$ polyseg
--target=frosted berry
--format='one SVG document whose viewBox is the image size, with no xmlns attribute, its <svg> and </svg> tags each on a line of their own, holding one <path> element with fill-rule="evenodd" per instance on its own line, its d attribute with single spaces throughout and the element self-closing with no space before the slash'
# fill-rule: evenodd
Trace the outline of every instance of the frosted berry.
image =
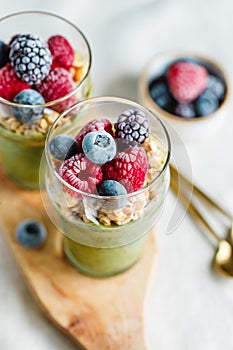
<svg viewBox="0 0 233 350">
<path fill-rule="evenodd" d="M 181 117 L 188 118 L 194 118 L 196 116 L 195 111 L 194 105 L 192 103 L 186 104 L 177 104 L 177 106 L 175 108 L 175 114 Z"/>
<path fill-rule="evenodd" d="M 102 166 L 104 176 L 104 180 L 113 180 L 121 182 L 125 187 L 128 192 L 133 192 L 143 187 L 145 181 L 148 168 L 148 164 L 146 155 L 145 150 L 141 147 L 130 147 L 121 152 L 118 152 L 113 160 L 107 163 Z"/>
<path fill-rule="evenodd" d="M 208 83 L 208 72 L 206 68 L 196 63 L 188 61 L 179 61 L 172 64 L 169 68 L 166 74 L 169 88 L 171 93 L 176 100 L 181 103 L 188 103 L 192 101 L 198 97 L 206 88 Z"/>
<path fill-rule="evenodd" d="M 9 50 L 10 50 L 9 46 L 2 41 L 0 39 L 0 68 L 6 65 L 6 64 L 9 60 Z"/>
<path fill-rule="evenodd" d="M 144 112 L 141 111 L 128 109 L 121 113 L 115 125 L 116 132 L 115 133 L 116 138 L 122 138 L 130 142 L 135 141 L 139 143 L 143 143 L 148 136 L 149 134 L 149 126 L 148 121 Z"/>
<path fill-rule="evenodd" d="M 68 71 L 63 68 L 55 68 L 50 71 L 48 76 L 39 84 L 36 86 L 37 90 L 41 93 L 44 98 L 46 102 L 54 101 L 66 95 L 72 91 L 75 87 L 74 81 Z M 59 112 L 61 112 L 76 102 L 75 96 L 73 94 L 72 96 L 54 105 L 53 104 L 53 109 Z"/>
<path fill-rule="evenodd" d="M 98 189 L 98 193 L 102 196 L 115 196 L 126 195 L 127 193 L 127 192 L 124 186 L 120 183 L 116 181 L 112 180 L 105 180 L 107 181 L 103 181 L 101 185 L 100 185 Z"/>
<path fill-rule="evenodd" d="M 76 136 L 76 140 L 78 143 L 79 147 L 82 147 L 82 143 L 83 139 L 89 132 L 96 131 L 102 131 L 104 130 L 113 136 L 112 124 L 111 123 L 108 119 L 104 119 L 100 120 L 95 119 L 85 125 L 79 132 Z"/>
<path fill-rule="evenodd" d="M 53 58 L 52 67 L 62 67 L 67 69 L 71 67 L 74 61 L 75 52 L 70 44 L 67 40 L 67 39 L 60 35 L 55 35 L 51 37 L 50 37 L 48 41 L 48 45 L 51 52 Z"/>
<path fill-rule="evenodd" d="M 116 153 L 116 144 L 113 138 L 110 134 L 105 131 L 92 131 L 94 132 L 89 132 L 84 138 L 82 142 L 82 148 L 85 155 L 88 159 L 94 163 L 99 164 L 103 164 L 113 159 Z"/>
<path fill-rule="evenodd" d="M 36 107 L 36 106 L 34 108 L 30 107 L 13 107 L 13 112 L 17 120 L 23 123 L 31 123 L 41 118 L 43 114 L 44 108 L 45 107 L 40 106 Z M 43 96 L 38 92 L 32 89 L 25 89 L 20 92 L 15 96 L 14 101 L 15 102 L 21 104 L 33 106 L 32 105 L 40 105 L 45 103 Z"/>
<path fill-rule="evenodd" d="M 94 193 L 97 187 L 102 180 L 103 176 L 101 168 L 96 164 L 94 164 L 87 159 L 83 154 L 78 154 L 65 161 L 62 165 L 60 169 L 60 174 L 63 179 L 70 185 L 79 190 L 83 192 L 90 193 Z M 67 188 L 65 189 L 73 196 L 79 196 L 81 195 Z"/>
<path fill-rule="evenodd" d="M 41 246 L 44 242 L 46 238 L 47 235 L 45 227 L 40 223 L 36 221 L 32 220 L 26 220 L 22 222 L 21 222 L 16 229 L 16 239 L 17 239 L 19 243 L 28 248 L 37 248 Z"/>
<path fill-rule="evenodd" d="M 197 114 L 200 116 L 205 116 L 210 114 L 217 110 L 219 106 L 219 101 L 216 95 L 210 91 L 208 90 L 207 90 L 198 98 L 196 102 L 196 106 Z"/>
<path fill-rule="evenodd" d="M 210 75 L 208 79 L 208 82 L 207 89 L 213 93 L 221 100 L 224 98 L 225 92 L 225 85 L 221 79 L 213 75 Z"/>
<path fill-rule="evenodd" d="M 11 44 L 10 54 L 9 55 L 11 64 L 15 70 L 17 76 L 25 82 L 31 85 L 38 84 L 49 74 L 50 68 L 52 61 L 52 57 L 49 49 L 46 43 L 43 43 L 39 36 L 32 34 L 23 34 L 16 37 Z"/>
<path fill-rule="evenodd" d="M 65 160 L 70 158 L 76 154 L 78 153 L 78 145 L 75 139 L 67 135 L 63 134 L 55 136 L 51 141 L 50 140 L 49 147 L 51 154 L 55 159 L 60 160 Z"/>
<path fill-rule="evenodd" d="M 107 180 L 102 182 L 98 189 L 98 194 L 102 196 L 112 197 L 113 196 L 115 197 L 128 195 L 127 194 L 127 192 L 124 186 L 120 183 L 116 181 L 112 180 Z M 128 198 L 111 198 L 106 200 L 106 201 L 107 202 L 102 204 L 106 207 L 105 210 L 108 209 L 113 210 L 121 208 L 126 205 L 127 199 Z"/>
<path fill-rule="evenodd" d="M 4 67 L 0 69 L 0 97 L 1 97 L 9 101 L 13 101 L 14 97 L 22 90 L 30 88 L 30 86 L 18 78 L 14 70 L 11 66 L 9 62 Z"/>
</svg>

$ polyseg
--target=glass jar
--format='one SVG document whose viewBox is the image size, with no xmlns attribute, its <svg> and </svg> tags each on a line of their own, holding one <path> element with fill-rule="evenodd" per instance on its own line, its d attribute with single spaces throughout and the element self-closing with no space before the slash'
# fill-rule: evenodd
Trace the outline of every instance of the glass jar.
<svg viewBox="0 0 233 350">
<path fill-rule="evenodd" d="M 158 117 L 142 106 L 132 101 L 116 97 L 98 97 L 82 101 L 65 111 L 53 124 L 46 139 L 45 152 L 41 165 L 41 184 L 47 189 L 41 192 L 44 204 L 51 219 L 64 234 L 64 251 L 69 260 L 81 271 L 89 275 L 101 277 L 114 275 L 126 270 L 137 262 L 144 250 L 147 234 L 158 217 L 169 186 L 169 178 L 170 141 L 167 131 Z M 50 142 L 57 135 L 65 134 L 73 137 L 90 121 L 107 119 L 114 125 L 119 115 L 127 109 L 143 112 L 149 121 L 150 131 L 149 136 L 142 146 L 147 154 L 149 169 L 157 166 L 154 177 L 147 181 L 146 185 L 136 191 L 119 196 L 101 196 L 97 194 L 82 192 L 63 180 L 59 173 L 62 162 L 54 159 L 50 149 Z M 150 159 L 152 152 L 152 147 L 156 153 L 156 159 Z"/>
<path fill-rule="evenodd" d="M 0 157 L 5 173 L 18 184 L 24 188 L 33 189 L 39 188 L 39 166 L 44 147 L 45 139 L 50 126 L 62 111 L 78 101 L 90 96 L 91 92 L 90 72 L 91 64 L 91 53 L 88 41 L 79 29 L 74 25 L 65 19 L 57 15 L 50 13 L 38 11 L 28 11 L 26 12 L 20 12 L 6 16 L 0 19 L 0 39 L 8 44 L 12 38 L 18 34 L 36 34 L 41 37 L 45 43 L 49 37 L 59 34 L 65 37 L 69 42 L 75 52 L 75 58 L 74 65 L 69 70 L 75 82 L 75 88 L 69 93 L 56 100 L 39 105 L 30 106 L 16 103 L 0 97 Z M 30 124 L 17 121 L 15 117 L 15 111 L 16 107 L 20 115 L 29 114 L 33 111 L 37 114 L 42 110 L 42 118 L 39 120 Z"/>
</svg>

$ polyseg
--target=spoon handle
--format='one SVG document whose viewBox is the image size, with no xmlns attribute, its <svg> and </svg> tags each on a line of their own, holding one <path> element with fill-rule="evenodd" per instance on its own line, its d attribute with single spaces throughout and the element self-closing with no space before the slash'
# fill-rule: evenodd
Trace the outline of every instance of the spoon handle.
<svg viewBox="0 0 233 350">
<path fill-rule="evenodd" d="M 192 200 L 187 198 L 183 191 L 179 189 L 177 179 L 172 176 L 171 176 L 170 184 L 171 188 L 187 209 L 192 217 L 198 221 L 214 238 L 219 244 L 222 240 L 210 226 L 206 220 L 204 218 L 201 213 L 193 203 Z M 172 171 L 171 174 L 172 175 Z"/>
<path fill-rule="evenodd" d="M 170 170 L 172 178 L 175 178 L 177 182 L 178 178 L 180 178 L 184 184 L 186 184 L 189 188 L 193 190 L 194 194 L 198 196 L 197 197 L 204 199 L 207 203 L 216 209 L 232 223 L 233 221 L 233 217 L 229 212 L 224 209 L 217 203 L 205 194 L 201 189 L 196 186 L 184 175 L 177 170 L 174 166 L 170 164 Z"/>
</svg>

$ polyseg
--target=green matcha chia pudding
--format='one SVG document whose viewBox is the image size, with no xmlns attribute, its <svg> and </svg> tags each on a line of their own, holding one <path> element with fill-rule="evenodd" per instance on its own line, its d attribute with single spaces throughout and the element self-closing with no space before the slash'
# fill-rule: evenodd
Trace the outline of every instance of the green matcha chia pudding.
<svg viewBox="0 0 233 350">
<path fill-rule="evenodd" d="M 20 186 L 30 189 L 39 189 L 39 167 L 47 133 L 51 125 L 62 112 L 78 101 L 91 96 L 91 84 L 89 75 L 91 64 L 91 52 L 88 42 L 80 30 L 71 23 L 59 16 L 39 11 L 28 11 L 9 15 L 0 19 L 0 159 L 5 173 Z"/>
<path fill-rule="evenodd" d="M 64 252 L 71 263 L 84 273 L 94 276 L 102 277 L 114 275 L 124 271 L 136 263 L 143 253 L 147 234 L 154 223 L 163 204 L 169 185 L 169 175 L 170 143 L 168 134 L 160 120 L 151 112 L 142 106 L 132 101 L 115 97 L 98 97 L 82 101 L 71 107 L 60 116 L 51 127 L 46 140 L 45 153 L 41 165 L 41 182 L 45 181 L 46 190 L 41 192 L 44 204 L 51 219 L 64 234 Z"/>
</svg>

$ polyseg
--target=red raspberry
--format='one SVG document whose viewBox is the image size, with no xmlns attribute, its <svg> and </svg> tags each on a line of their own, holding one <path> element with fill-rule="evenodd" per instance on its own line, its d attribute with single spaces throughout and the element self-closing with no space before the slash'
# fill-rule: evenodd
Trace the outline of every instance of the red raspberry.
<svg viewBox="0 0 233 350">
<path fill-rule="evenodd" d="M 179 61 L 171 65 L 167 72 L 167 78 L 169 89 L 173 96 L 178 102 L 183 103 L 189 103 L 195 99 L 204 91 L 207 86 L 208 80 L 208 72 L 206 68 L 196 63 L 183 61 Z"/>
<path fill-rule="evenodd" d="M 25 89 L 30 89 L 30 86 L 26 83 L 20 80 L 17 76 L 14 70 L 10 64 L 11 63 L 7 63 L 4 67 L 0 69 L 0 97 L 1 97 L 9 101 L 13 101 L 14 97 L 21 91 Z"/>
<path fill-rule="evenodd" d="M 148 168 L 148 164 L 146 155 L 145 150 L 141 147 L 130 147 L 121 152 L 118 152 L 113 160 L 103 165 L 102 167 L 104 176 L 104 180 L 115 180 L 121 182 L 126 188 L 128 192 L 132 192 L 136 191 L 142 187 L 145 181 L 146 176 Z"/>
<path fill-rule="evenodd" d="M 104 130 L 113 136 L 112 124 L 111 123 L 108 119 L 97 120 L 95 119 L 85 125 L 79 132 L 76 136 L 75 138 L 81 150 L 82 148 L 82 143 L 84 136 L 90 132 L 95 131 L 104 131 Z"/>
<path fill-rule="evenodd" d="M 49 73 L 49 74 L 40 84 L 36 85 L 36 89 L 41 93 L 47 103 L 48 102 L 53 101 L 62 97 L 66 95 L 72 91 L 75 87 L 74 82 L 69 72 L 63 68 L 53 68 Z M 58 103 L 52 107 L 55 111 L 61 112 L 76 102 L 75 95 L 74 95 L 63 101 Z"/>
<path fill-rule="evenodd" d="M 58 67 L 62 67 L 68 69 L 73 65 L 75 53 L 69 42 L 62 36 L 60 35 L 56 35 L 49 38 L 48 43 L 49 48 L 53 57 L 52 68 Z"/>
<path fill-rule="evenodd" d="M 69 184 L 75 188 L 87 193 L 95 193 L 97 185 L 99 185 L 102 180 L 103 176 L 101 168 L 98 165 L 91 162 L 86 158 L 85 158 L 84 154 L 77 154 L 70 158 L 65 161 L 60 168 L 60 174 L 63 179 Z M 71 195 L 77 197 L 81 196 L 74 191 L 68 190 Z"/>
</svg>

